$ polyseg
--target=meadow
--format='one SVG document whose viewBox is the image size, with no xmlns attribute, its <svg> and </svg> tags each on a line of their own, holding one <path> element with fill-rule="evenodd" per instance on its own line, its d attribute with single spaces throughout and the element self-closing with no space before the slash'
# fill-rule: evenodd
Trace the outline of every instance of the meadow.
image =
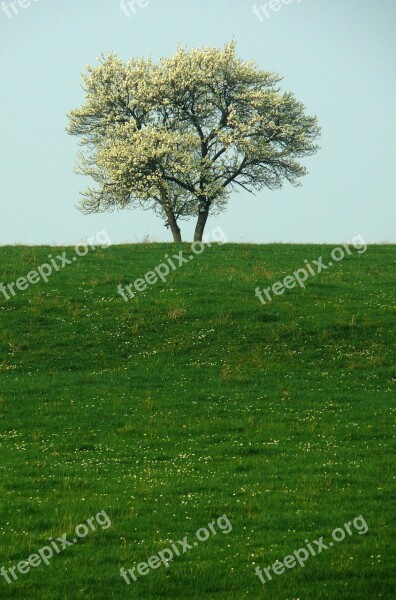
<svg viewBox="0 0 396 600">
<path fill-rule="evenodd" d="M 189 252 L 189 246 L 152 243 L 99 248 L 8 300 L 0 293 L 0 565 L 8 569 L 64 533 L 72 537 L 76 525 L 105 510 L 112 526 L 94 531 L 76 544 L 10 583 L 0 576 L 1 599 L 53 600 L 142 598 L 149 600 L 165 598 L 230 600 L 270 598 L 276 600 L 353 600 L 394 598 L 395 414 L 394 392 L 396 248 L 390 245 L 369 246 L 364 254 L 353 253 L 330 269 L 263 305 L 254 294 L 255 287 L 267 287 L 319 256 L 329 256 L 332 245 L 215 245 L 126 303 L 117 292 L 118 284 L 127 285 L 160 263 L 166 253 Z M 328 540 L 333 530 L 361 515 L 369 528 L 363 536 L 357 532 L 317 555 L 263 584 L 254 571 L 272 564 L 321 536 Z M 220 531 L 168 563 L 127 585 L 119 571 L 133 567 L 185 536 L 194 539 L 195 531 L 226 514 L 233 528 L 226 536 Z M 67 248 L 13 246 L 0 248 L 0 282 L 14 281 Z"/>
</svg>

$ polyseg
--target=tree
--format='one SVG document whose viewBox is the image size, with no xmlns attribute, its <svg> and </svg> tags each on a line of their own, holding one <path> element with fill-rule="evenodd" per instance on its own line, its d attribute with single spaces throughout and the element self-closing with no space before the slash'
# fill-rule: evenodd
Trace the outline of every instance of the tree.
<svg viewBox="0 0 396 600">
<path fill-rule="evenodd" d="M 88 66 L 84 77 L 86 100 L 82 107 L 70 112 L 68 133 L 82 137 L 81 143 L 87 147 L 87 154 L 81 155 L 79 172 L 92 177 L 99 185 L 86 191 L 81 202 L 81 210 L 89 212 L 136 206 L 154 210 L 164 218 L 176 241 L 181 241 L 179 220 L 197 217 L 194 239 L 201 242 L 208 216 L 223 210 L 232 191 L 243 189 L 252 193 L 256 190 L 281 188 L 285 180 L 296 186 L 307 171 L 296 159 L 313 154 L 318 148 L 315 144 L 320 132 L 316 117 L 306 116 L 304 105 L 296 100 L 292 93 L 281 93 L 278 85 L 282 78 L 278 74 L 260 70 L 254 62 L 241 60 L 236 55 L 236 47 L 233 41 L 223 49 L 209 48 L 189 50 L 180 47 L 173 57 L 155 63 L 150 59 L 133 59 L 125 64 L 114 55 L 101 58 L 99 66 L 92 68 Z"/>
</svg>

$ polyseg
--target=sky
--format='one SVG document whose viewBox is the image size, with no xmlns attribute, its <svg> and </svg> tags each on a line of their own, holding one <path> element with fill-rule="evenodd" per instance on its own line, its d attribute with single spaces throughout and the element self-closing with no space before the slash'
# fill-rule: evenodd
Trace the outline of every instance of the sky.
<svg viewBox="0 0 396 600">
<path fill-rule="evenodd" d="M 76 207 L 80 194 L 90 182 L 87 178 L 73 172 L 79 140 L 66 134 L 67 112 L 81 105 L 84 99 L 80 78 L 87 64 L 96 65 L 99 55 L 114 52 L 124 60 L 137 56 L 158 58 L 172 55 L 180 44 L 190 48 L 208 46 L 220 47 L 235 38 L 239 56 L 254 61 L 263 69 L 283 75 L 282 90 L 293 92 L 309 113 L 317 116 L 322 130 L 319 153 L 302 160 L 309 172 L 297 189 L 286 182 L 281 191 L 261 190 L 253 196 L 247 192 L 232 194 L 226 212 L 208 220 L 207 233 L 220 226 L 229 242 L 340 243 L 360 234 L 367 243 L 395 242 L 396 158 L 396 0 L 258 0 L 254 13 L 252 0 L 127 0 L 123 11 L 118 0 L 0 0 L 1 101 L 0 122 L 0 244 L 40 244 L 73 245 L 105 229 L 113 243 L 141 242 L 147 236 L 154 241 L 171 241 L 171 233 L 154 213 L 141 210 L 128 210 L 84 216 Z M 182 224 L 183 239 L 191 240 L 194 227 L 194 220 Z"/>
</svg>

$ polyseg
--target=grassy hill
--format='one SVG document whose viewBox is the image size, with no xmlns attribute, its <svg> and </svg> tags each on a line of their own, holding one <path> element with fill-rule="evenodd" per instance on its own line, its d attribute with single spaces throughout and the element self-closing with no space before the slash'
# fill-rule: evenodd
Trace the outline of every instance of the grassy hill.
<svg viewBox="0 0 396 600">
<path fill-rule="evenodd" d="M 72 540 L 76 526 L 104 510 L 111 521 L 110 527 L 100 527 L 28 572 L 0 578 L 0 598 L 54 600 L 127 598 L 224 600 L 246 598 L 357 600 L 369 598 L 393 598 L 394 446 L 394 301 L 396 247 L 371 245 L 363 255 L 355 252 L 324 272 L 262 305 L 253 291 L 269 286 L 320 256 L 329 257 L 331 246 L 299 245 L 220 245 L 208 249 L 126 303 L 117 292 L 117 286 L 129 284 L 162 262 L 165 254 L 191 253 L 188 245 L 142 244 L 97 249 L 7 300 L 0 292 L 0 567 L 10 568 L 64 534 Z M 331 532 L 362 515 L 369 529 L 366 533 L 355 531 L 327 549 L 262 584 L 256 573 L 317 539 L 332 540 Z M 74 249 L 39 247 L 0 247 L 0 282 L 12 282 L 66 250 L 71 257 Z M 146 560 L 187 535 L 192 548 L 127 585 L 120 573 Z M 196 531 L 215 521 L 216 533 L 193 545 Z M 216 520 L 226 514 L 233 531 L 220 530 Z"/>
</svg>

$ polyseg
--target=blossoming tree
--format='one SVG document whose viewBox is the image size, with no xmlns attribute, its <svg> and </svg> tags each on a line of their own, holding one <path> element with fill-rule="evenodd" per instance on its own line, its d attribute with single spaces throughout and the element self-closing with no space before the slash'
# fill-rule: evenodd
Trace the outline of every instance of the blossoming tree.
<svg viewBox="0 0 396 600">
<path fill-rule="evenodd" d="M 82 194 L 80 208 L 87 213 L 137 206 L 157 212 L 171 229 L 175 241 L 181 241 L 180 219 L 197 218 L 194 239 L 200 242 L 209 215 L 223 211 L 232 190 L 243 189 L 251 192 L 265 188 L 279 189 L 285 180 L 296 186 L 307 171 L 297 160 L 317 151 L 316 141 L 320 132 L 316 117 L 305 115 L 305 107 L 290 93 L 281 93 L 278 85 L 281 79 L 279 75 L 259 69 L 255 63 L 237 58 L 235 43 L 231 42 L 222 49 L 208 48 L 189 50 L 180 47 L 174 56 L 156 63 L 149 59 L 133 59 L 124 64 L 115 54 L 101 58 L 99 66 L 93 68 L 89 66 L 84 76 L 86 99 L 83 105 L 69 113 L 68 133 L 79 136 L 86 151 L 79 155 L 78 172 L 91 176 L 97 185 Z"/>
</svg>

